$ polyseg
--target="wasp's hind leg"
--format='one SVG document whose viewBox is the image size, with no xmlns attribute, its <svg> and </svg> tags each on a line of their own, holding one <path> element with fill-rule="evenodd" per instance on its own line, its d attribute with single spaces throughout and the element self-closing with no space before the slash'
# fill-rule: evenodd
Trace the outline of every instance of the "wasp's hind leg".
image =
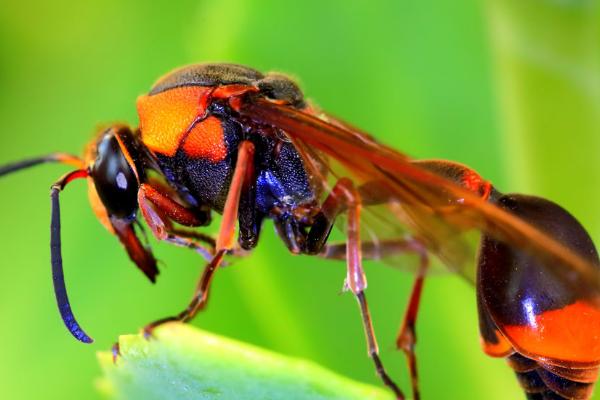
<svg viewBox="0 0 600 400">
<path fill-rule="evenodd" d="M 367 285 L 366 277 L 363 270 L 360 231 L 360 215 L 362 203 L 361 195 L 350 180 L 342 178 L 337 182 L 332 191 L 323 204 L 320 211 L 315 218 L 310 230 L 302 240 L 302 252 L 309 254 L 319 254 L 323 249 L 336 217 L 342 212 L 347 211 L 347 229 L 346 252 L 347 274 L 345 282 L 345 288 L 353 292 L 358 302 L 366 337 L 368 354 L 375 364 L 376 372 L 387 387 L 392 390 L 398 400 L 405 398 L 401 390 L 390 377 L 386 371 L 379 356 L 379 350 L 365 293 Z"/>
<path fill-rule="evenodd" d="M 415 239 L 395 239 L 378 242 L 370 242 L 362 243 L 363 259 L 376 260 L 408 253 L 416 253 L 420 259 L 407 308 L 404 315 L 402 326 L 396 340 L 396 345 L 398 349 L 403 351 L 407 358 L 414 400 L 419 399 L 417 364 L 415 351 L 416 339 L 416 331 L 415 327 L 425 275 L 429 264 L 428 256 L 426 250 L 420 242 Z M 318 256 L 328 259 L 346 260 L 347 243 L 335 243 L 333 244 L 325 244 Z"/>
<path fill-rule="evenodd" d="M 205 307 L 208 300 L 210 287 L 214 274 L 222 262 L 224 255 L 234 248 L 235 238 L 235 227 L 238 217 L 238 213 L 242 191 L 253 177 L 254 145 L 248 141 L 242 141 L 238 148 L 238 155 L 231 183 L 225 204 L 219 234 L 216 240 L 214 253 L 202 273 L 191 300 L 186 308 L 177 315 L 158 320 L 147 325 L 144 329 L 144 334 L 149 337 L 155 328 L 167 322 L 176 321 L 187 322 L 193 319 L 199 311 Z M 156 219 L 160 220 L 160 216 L 154 211 L 153 207 L 148 204 L 143 197 L 143 191 L 140 191 L 140 206 L 146 220 L 152 226 Z M 143 207 L 142 203 L 146 203 L 147 207 Z"/>
<path fill-rule="evenodd" d="M 418 381 L 417 363 L 415 351 L 415 347 L 417 339 L 416 334 L 416 324 L 422 291 L 426 272 L 429 265 L 429 261 L 426 251 L 422 248 L 420 264 L 415 280 L 413 284 L 407 308 L 404 315 L 402 326 L 396 340 L 396 345 L 398 349 L 403 351 L 407 359 L 409 369 L 414 400 L 420 400 L 420 395 Z"/>
</svg>

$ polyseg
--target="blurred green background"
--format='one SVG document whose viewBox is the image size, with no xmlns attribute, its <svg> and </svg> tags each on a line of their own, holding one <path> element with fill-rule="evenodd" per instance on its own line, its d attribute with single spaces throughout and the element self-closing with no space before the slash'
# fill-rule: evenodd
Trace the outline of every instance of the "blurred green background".
<svg viewBox="0 0 600 400">
<path fill-rule="evenodd" d="M 521 191 L 550 197 L 569 209 L 600 239 L 599 201 L 600 197 L 600 8 L 598 0 L 525 0 L 455 1 L 444 0 L 334 1 L 133 1 L 107 0 L 90 2 L 38 1 L 4 3 L 0 9 L 0 158 L 2 162 L 59 150 L 79 153 L 101 122 L 124 121 L 136 125 L 135 98 L 149 89 L 155 79 L 177 66 L 202 61 L 232 61 L 262 69 L 284 71 L 299 79 L 307 95 L 324 109 L 374 134 L 386 143 L 418 158 L 446 158 L 469 164 L 505 191 Z M 200 260 L 192 253 L 163 244 L 154 247 L 164 264 L 158 284 L 152 287 L 129 261 L 115 239 L 102 228 L 88 208 L 85 184 L 74 183 L 62 198 L 65 274 L 75 315 L 97 341 L 88 347 L 73 340 L 60 322 L 52 292 L 49 261 L 49 186 L 66 168 L 51 165 L 5 178 L 0 183 L 1 246 L 0 283 L 0 397 L 7 399 L 96 399 L 93 381 L 100 374 L 94 352 L 108 349 L 120 334 L 136 332 L 145 323 L 183 308 L 199 274 Z M 210 308 L 193 323 L 211 331 L 313 361 L 356 379 L 377 384 L 368 358 L 354 298 L 339 294 L 345 273 L 342 265 L 289 255 L 268 226 L 254 255 L 217 274 Z M 423 399 L 502 399 L 523 397 L 509 369 L 502 360 L 487 358 L 480 351 L 473 289 L 454 276 L 434 277 L 427 282 L 418 329 L 418 351 Z M 412 277 L 378 264 L 368 265 L 368 293 L 384 362 L 405 390 L 409 388 L 404 359 L 393 347 Z"/>
</svg>

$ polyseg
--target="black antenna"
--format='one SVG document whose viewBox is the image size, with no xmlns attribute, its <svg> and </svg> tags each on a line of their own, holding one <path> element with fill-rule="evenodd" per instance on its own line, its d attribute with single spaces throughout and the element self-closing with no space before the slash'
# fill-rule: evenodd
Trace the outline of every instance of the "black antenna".
<svg viewBox="0 0 600 400">
<path fill-rule="evenodd" d="M 54 153 L 48 155 L 29 159 L 5 165 L 0 167 L 0 177 L 18 171 L 41 164 L 53 162 L 72 165 L 80 169 L 67 174 L 52 186 L 51 191 L 51 202 L 52 206 L 51 219 L 51 257 L 53 284 L 58 308 L 64 323 L 72 335 L 81 342 L 88 343 L 93 342 L 93 339 L 88 336 L 79 325 L 76 320 L 71 309 L 65 286 L 62 262 L 60 228 L 60 217 L 59 194 L 70 181 L 80 178 L 84 178 L 88 176 L 88 172 L 84 169 L 84 162 L 79 158 L 70 154 L 58 153 Z"/>
<path fill-rule="evenodd" d="M 70 305 L 65 285 L 61 250 L 60 217 L 59 194 L 68 183 L 76 179 L 88 177 L 87 170 L 77 170 L 63 176 L 59 181 L 52 185 L 51 192 L 52 211 L 51 216 L 51 240 L 50 244 L 51 250 L 51 255 L 52 273 L 55 295 L 60 314 L 66 327 L 75 338 L 80 341 L 86 343 L 92 343 L 93 339 L 87 335 L 78 323 L 75 318 Z"/>
</svg>

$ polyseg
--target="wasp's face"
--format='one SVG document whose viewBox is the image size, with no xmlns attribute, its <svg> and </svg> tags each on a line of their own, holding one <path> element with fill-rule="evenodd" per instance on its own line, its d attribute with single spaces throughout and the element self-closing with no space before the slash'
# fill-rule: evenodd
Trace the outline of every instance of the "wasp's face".
<svg viewBox="0 0 600 400">
<path fill-rule="evenodd" d="M 149 248 L 143 245 L 136 234 L 134 224 L 139 206 L 138 195 L 141 183 L 145 180 L 145 166 L 151 164 L 138 136 L 127 127 L 123 125 L 114 125 L 100 132 L 87 149 L 85 157 L 87 168 L 89 188 L 89 196 L 92 208 L 98 219 L 109 231 L 117 236 L 125 248 L 130 258 L 153 283 L 158 273 L 156 261 Z"/>
</svg>

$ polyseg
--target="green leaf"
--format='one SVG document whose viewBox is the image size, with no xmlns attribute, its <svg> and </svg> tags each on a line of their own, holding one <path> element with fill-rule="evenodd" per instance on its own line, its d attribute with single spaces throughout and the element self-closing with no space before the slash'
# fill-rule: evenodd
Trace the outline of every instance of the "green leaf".
<svg viewBox="0 0 600 400">
<path fill-rule="evenodd" d="M 241 399 L 290 400 L 297 399 L 326 400 L 335 399 L 388 400 L 394 398 L 386 390 L 351 381 L 311 362 L 291 358 L 226 338 L 214 335 L 190 326 L 181 324 L 168 324 L 155 330 L 155 339 L 147 340 L 140 335 L 121 336 L 119 342 L 122 355 L 114 365 L 111 353 L 103 352 L 98 355 L 104 374 L 97 385 L 101 392 L 111 399 L 162 399 Z"/>
</svg>

